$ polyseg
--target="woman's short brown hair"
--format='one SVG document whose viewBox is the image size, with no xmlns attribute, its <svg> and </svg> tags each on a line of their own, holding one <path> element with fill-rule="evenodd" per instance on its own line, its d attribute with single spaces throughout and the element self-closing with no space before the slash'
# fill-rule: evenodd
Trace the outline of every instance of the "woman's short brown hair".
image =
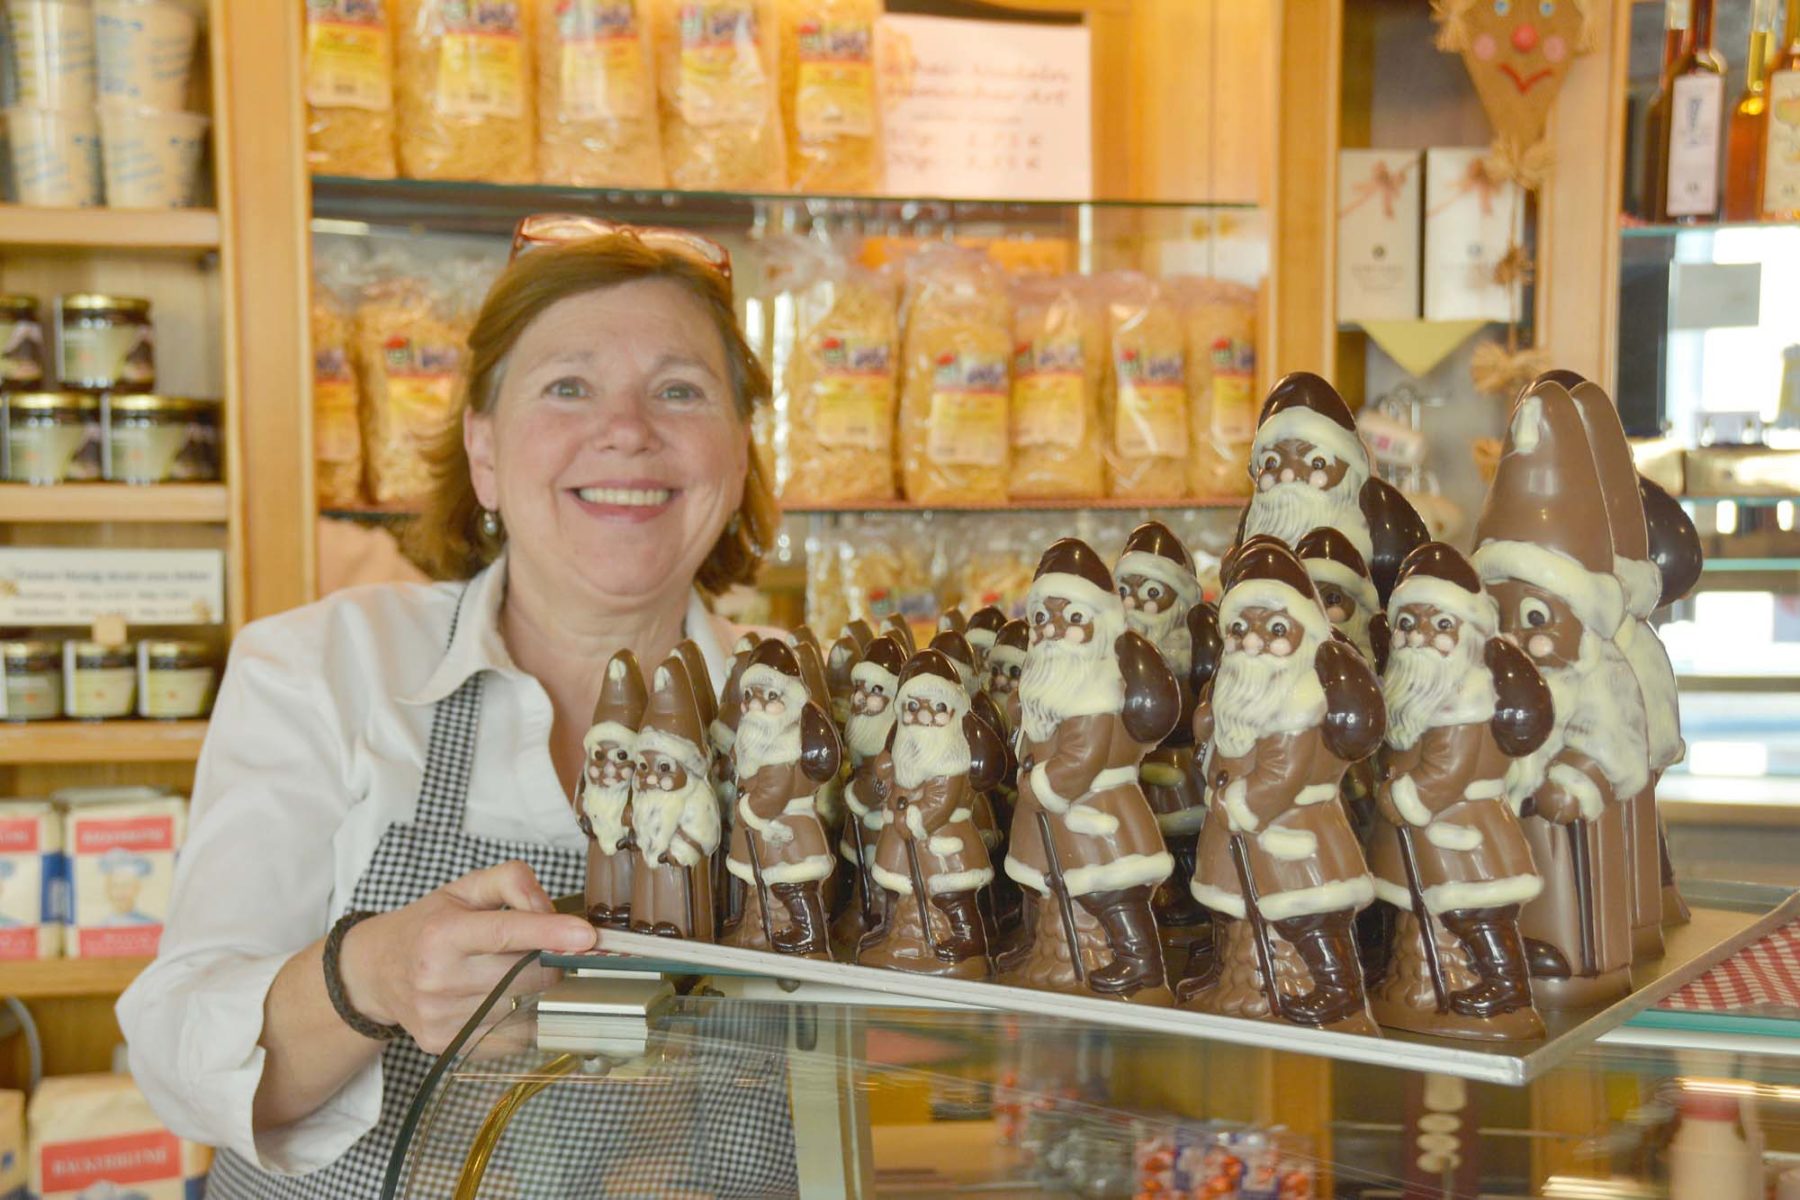
<svg viewBox="0 0 1800 1200">
<path fill-rule="evenodd" d="M 461 396 L 454 418 L 425 453 L 434 479 L 421 516 L 408 537 L 413 558 L 436 579 L 468 579 L 495 559 L 504 541 L 481 530 L 482 509 L 474 491 L 462 429 L 466 413 L 489 413 L 496 404 L 508 355 L 522 333 L 545 310 L 565 298 L 645 279 L 666 279 L 679 285 L 703 304 L 723 342 L 737 413 L 748 435 L 752 413 L 772 395 L 769 378 L 736 323 L 730 281 L 709 266 L 679 253 L 649 246 L 629 235 L 615 234 L 532 250 L 515 258 L 492 284 L 469 336 Z M 715 596 L 735 584 L 753 583 L 764 549 L 772 544 L 780 512 L 753 445 L 740 508 L 700 567 L 695 583 Z"/>
</svg>

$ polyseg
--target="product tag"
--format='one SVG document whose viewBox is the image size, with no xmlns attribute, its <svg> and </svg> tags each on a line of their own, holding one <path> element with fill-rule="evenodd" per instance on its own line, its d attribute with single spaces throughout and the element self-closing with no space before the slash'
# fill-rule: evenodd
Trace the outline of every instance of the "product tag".
<svg viewBox="0 0 1800 1200">
<path fill-rule="evenodd" d="M 351 0 L 308 0 L 306 7 L 305 80 L 306 101 L 315 107 L 343 107 L 377 111 L 389 111 L 393 92 L 390 38 L 380 6 Z"/>
<path fill-rule="evenodd" d="M 691 126 L 758 123 L 768 111 L 767 81 L 759 39 L 763 36 L 754 3 L 737 0 L 730 2 L 694 3 L 681 5 L 678 101 L 683 121 Z"/>
<path fill-rule="evenodd" d="M 872 52 L 873 30 L 867 22 L 810 20 L 800 23 L 797 32 L 798 69 L 795 98 L 796 130 L 803 141 L 825 140 L 836 137 L 868 137 L 874 134 L 875 108 L 875 87 Z"/>
<path fill-rule="evenodd" d="M 649 115 L 649 74 L 644 42 L 633 0 L 565 0 L 556 13 L 560 51 L 559 73 L 562 116 L 571 120 L 635 120 Z"/>
<path fill-rule="evenodd" d="M 1086 395 L 1082 345 L 1078 339 L 1024 343 L 1015 348 L 1012 420 L 1012 444 L 1020 447 L 1043 446 L 1079 447 L 1085 434 Z"/>
<path fill-rule="evenodd" d="M 996 468 L 1005 466 L 1009 431 L 1007 407 L 1007 365 L 1003 359 L 950 353 L 943 355 L 936 364 L 928 417 L 927 456 L 937 464 Z"/>
<path fill-rule="evenodd" d="M 484 3 L 463 8 L 461 20 L 447 20 L 440 42 L 435 109 L 443 116 L 518 119 L 525 113 L 527 75 L 522 27 L 518 3 Z"/>
<path fill-rule="evenodd" d="M 1147 356 L 1132 348 L 1119 351 L 1115 365 L 1118 384 L 1114 436 L 1115 451 L 1124 458 L 1185 457 L 1189 448 L 1183 366 L 1181 355 Z"/>
<path fill-rule="evenodd" d="M 814 356 L 826 369 L 815 382 L 814 435 L 821 446 L 878 450 L 890 444 L 894 388 L 892 353 L 888 343 L 826 334 L 818 338 Z"/>
</svg>

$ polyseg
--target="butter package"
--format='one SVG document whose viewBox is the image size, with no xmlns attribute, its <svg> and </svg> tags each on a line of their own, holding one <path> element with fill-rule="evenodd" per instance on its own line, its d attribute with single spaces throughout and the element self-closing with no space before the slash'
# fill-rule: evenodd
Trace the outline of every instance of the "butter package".
<svg viewBox="0 0 1800 1200">
<path fill-rule="evenodd" d="M 0 1090 L 0 1200 L 27 1200 L 28 1194 L 27 1145 L 25 1127 L 25 1095 L 22 1091 Z"/>
<path fill-rule="evenodd" d="M 71 957 L 147 957 L 155 954 L 169 902 L 175 856 L 185 833 L 186 802 L 177 796 L 119 804 L 93 804 L 73 808 L 67 813 L 64 843 L 69 856 L 72 887 L 72 920 L 64 951 Z"/>
<path fill-rule="evenodd" d="M 1369 320 L 1408 320 L 1418 318 L 1421 259 L 1421 162 L 1418 152 L 1359 149 L 1340 150 L 1337 221 L 1338 229 L 1337 319 L 1341 322 Z"/>
<path fill-rule="evenodd" d="M 37 1200 L 85 1200 L 102 1197 L 131 1197 L 135 1200 L 187 1200 L 201 1196 L 211 1157 L 210 1149 L 181 1139 L 161 1125 L 129 1075 L 87 1074 L 45 1078 L 32 1096 L 27 1112 L 30 1194 Z"/>
<path fill-rule="evenodd" d="M 64 854 L 62 820 L 53 807 L 46 803 L 9 801 L 0 805 L 0 960 L 56 958 L 61 952 L 63 928 L 70 916 L 68 864 Z"/>
<path fill-rule="evenodd" d="M 1432 148 L 1425 151 L 1424 317 L 1428 320 L 1513 320 L 1519 301 L 1519 285 L 1499 283 L 1494 275 L 1510 245 L 1522 244 L 1524 196 L 1515 183 L 1497 178 L 1489 168 L 1487 148 Z"/>
</svg>

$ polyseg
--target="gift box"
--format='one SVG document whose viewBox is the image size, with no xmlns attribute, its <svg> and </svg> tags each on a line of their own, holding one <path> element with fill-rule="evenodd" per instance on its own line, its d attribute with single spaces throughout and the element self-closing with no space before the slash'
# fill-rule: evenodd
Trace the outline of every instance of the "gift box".
<svg viewBox="0 0 1800 1200">
<path fill-rule="evenodd" d="M 1340 322 L 1417 319 L 1420 310 L 1419 285 L 1421 266 L 1421 161 L 1418 152 L 1349 149 L 1340 151 L 1338 200 L 1337 275 L 1337 318 Z"/>
<path fill-rule="evenodd" d="M 1424 290 L 1423 317 L 1428 320 L 1473 320 L 1510 321 L 1516 316 L 1520 285 L 1499 283 L 1495 273 L 1510 246 L 1522 243 L 1524 199 L 1516 184 L 1493 177 L 1487 165 L 1487 148 L 1432 148 L 1425 152 Z"/>
</svg>

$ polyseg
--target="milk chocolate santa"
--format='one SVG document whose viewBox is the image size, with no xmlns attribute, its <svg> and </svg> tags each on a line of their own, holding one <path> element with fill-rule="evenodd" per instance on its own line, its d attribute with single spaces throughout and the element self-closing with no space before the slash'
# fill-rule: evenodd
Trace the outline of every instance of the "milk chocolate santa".
<svg viewBox="0 0 1800 1200">
<path fill-rule="evenodd" d="M 1369 853 L 1379 899 L 1404 913 L 1385 977 L 1372 988 L 1373 1011 L 1381 1024 L 1449 1036 L 1508 1040 L 1541 1036 L 1544 1027 L 1532 1006 L 1530 980 L 1518 926 L 1519 909 L 1542 889 L 1518 821 L 1505 797 L 1505 775 L 1511 761 L 1539 747 L 1553 722 L 1549 690 L 1522 650 L 1498 636 L 1498 610 L 1469 563 L 1450 546 L 1432 542 L 1409 554 L 1390 600 L 1391 649 L 1383 685 L 1388 717 L 1384 779 L 1377 794 L 1381 817 Z"/>
<path fill-rule="evenodd" d="M 882 920 L 858 950 L 859 963 L 925 974 L 984 979 L 992 972 L 978 895 L 995 874 L 973 817 L 976 796 L 996 780 L 1006 761 L 999 735 L 970 711 L 970 699 L 952 663 L 937 650 L 926 649 L 906 665 L 897 700 L 898 718 L 889 743 L 893 772 L 871 875 L 882 892 Z"/>
<path fill-rule="evenodd" d="M 1169 1003 L 1161 945 L 1151 906 L 1152 893 L 1173 865 L 1137 775 L 1143 754 L 1164 740 L 1179 715 L 1180 693 L 1174 676 L 1153 646 L 1128 629 L 1110 571 L 1090 546 L 1076 539 L 1062 539 L 1043 554 L 1027 599 L 1032 640 L 1015 700 L 1019 739 L 1019 796 L 1012 823 L 1005 871 L 1037 897 L 1033 947 L 1015 979 L 1026 986 L 1113 996 L 1143 1003 Z"/>
<path fill-rule="evenodd" d="M 582 828 L 589 838 L 585 898 L 588 918 L 597 925 L 627 929 L 631 920 L 632 874 L 630 807 L 634 742 L 647 702 L 644 684 L 634 656 L 628 651 L 619 651 L 608 663 L 590 727 L 583 739 L 586 756 L 579 801 Z"/>
<path fill-rule="evenodd" d="M 1019 684 L 1029 644 L 1029 628 L 1024 621 L 1015 619 L 1006 623 L 997 635 L 984 660 L 983 688 L 1004 715 Z"/>
<path fill-rule="evenodd" d="M 1686 510 L 1658 484 L 1640 475 L 1638 482 L 1647 525 L 1650 557 L 1663 579 L 1658 607 L 1666 607 L 1688 596 L 1699 580 L 1704 558 L 1698 531 Z M 1662 873 L 1663 924 L 1682 924 L 1689 920 L 1689 912 L 1676 887 L 1673 869 L 1668 856 L 1666 830 L 1658 830 Z"/>
<path fill-rule="evenodd" d="M 1501 632 L 1525 650 L 1551 688 L 1555 712 L 1551 735 L 1535 753 L 1515 761 L 1507 776 L 1507 793 L 1522 821 L 1544 889 L 1524 910 L 1521 920 L 1538 1008 L 1584 1007 L 1617 999 L 1631 990 L 1631 873 L 1625 817 L 1627 802 L 1650 782 L 1646 718 L 1638 683 L 1614 639 L 1625 616 L 1624 591 L 1616 574 L 1606 498 L 1577 406 L 1564 387 L 1547 379 L 1531 387 L 1513 410 L 1499 468 L 1476 529 L 1475 568 L 1499 607 Z"/>
<path fill-rule="evenodd" d="M 1380 595 L 1385 596 L 1406 553 L 1429 538 L 1424 522 L 1398 489 L 1373 475 L 1371 459 L 1359 437 L 1349 408 L 1331 385 L 1317 375 L 1298 371 L 1279 380 L 1264 402 L 1253 441 L 1250 472 L 1255 489 L 1239 528 L 1239 541 L 1266 533 L 1294 547 L 1313 528 L 1334 528 L 1343 534 L 1366 563 Z"/>
<path fill-rule="evenodd" d="M 711 862 L 720 840 L 720 815 L 709 780 L 710 760 L 704 712 L 682 654 L 672 654 L 654 673 L 651 697 L 634 744 L 635 772 L 632 793 L 632 820 L 638 855 L 633 877 L 632 928 L 639 932 L 711 942 L 715 939 Z"/>
<path fill-rule="evenodd" d="M 1346 535 L 1333 528 L 1319 528 L 1308 532 L 1294 547 L 1315 587 L 1330 622 L 1380 673 L 1385 667 L 1389 629 L 1382 605 L 1364 559 Z"/>
<path fill-rule="evenodd" d="M 970 618 L 965 635 L 975 653 L 978 669 L 984 669 L 987 657 L 1007 619 L 1003 611 L 995 605 L 988 605 L 976 611 Z"/>
<path fill-rule="evenodd" d="M 1355 914 L 1373 899 L 1374 885 L 1337 793 L 1347 765 L 1376 751 L 1385 728 L 1379 684 L 1368 662 L 1334 633 L 1303 567 L 1286 546 L 1267 538 L 1247 543 L 1235 560 L 1218 610 L 1223 650 L 1217 670 L 1194 715 L 1195 742 L 1208 746 L 1202 765 L 1209 797 L 1192 894 L 1214 913 L 1213 951 L 1201 973 L 1181 984 L 1182 1002 L 1203 1011 L 1373 1032 L 1352 930 Z"/>
<path fill-rule="evenodd" d="M 721 810 L 722 846 L 715 855 L 714 897 L 722 923 L 734 925 L 738 912 L 731 906 L 742 898 L 731 885 L 726 862 L 730 832 L 735 824 L 736 789 L 735 740 L 741 712 L 741 677 L 761 636 L 746 632 L 738 641 L 720 697 L 717 712 L 708 729 L 712 758 L 712 785 Z"/>
<path fill-rule="evenodd" d="M 813 806 L 818 787 L 836 776 L 842 755 L 838 737 L 826 712 L 811 700 L 793 649 L 772 638 L 757 645 L 741 678 L 741 714 L 735 743 L 737 796 L 727 867 L 745 895 L 737 924 L 725 940 L 732 945 L 828 959 L 828 935 L 822 886 L 835 867 L 830 840 Z"/>
<path fill-rule="evenodd" d="M 852 691 L 844 738 L 852 774 L 845 788 L 846 818 L 838 846 L 841 858 L 850 864 L 853 871 L 847 904 L 834 926 L 834 944 L 849 952 L 879 923 L 880 899 L 869 872 L 884 819 L 884 802 L 892 781 L 891 763 L 884 752 L 897 715 L 895 701 L 906 656 L 894 639 L 885 635 L 871 642 L 865 654 L 852 670 Z"/>
</svg>

